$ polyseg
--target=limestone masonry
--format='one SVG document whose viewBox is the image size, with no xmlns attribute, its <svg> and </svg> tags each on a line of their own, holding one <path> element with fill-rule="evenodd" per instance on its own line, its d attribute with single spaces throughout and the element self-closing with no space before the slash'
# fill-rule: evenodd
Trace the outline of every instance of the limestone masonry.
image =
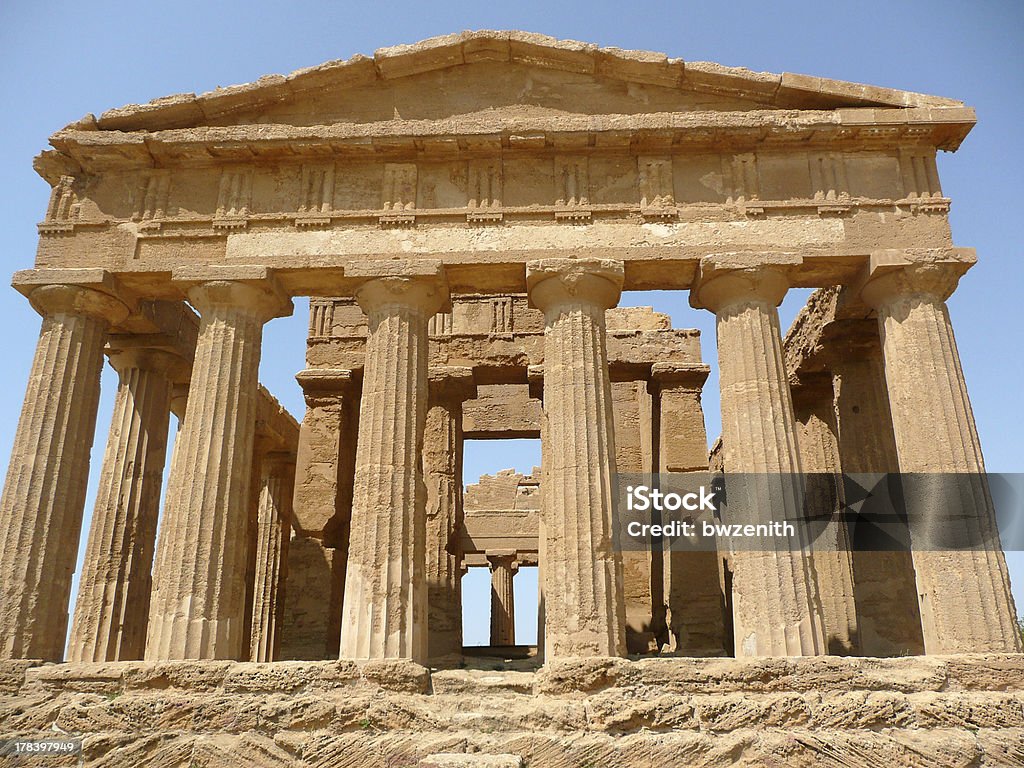
<svg viewBox="0 0 1024 768">
<path fill-rule="evenodd" d="M 43 319 L 0 507 L 0 738 L 82 737 L 83 757 L 46 757 L 46 765 L 547 768 L 768 765 L 1024 765 L 1024 656 L 975 423 L 945 302 L 976 259 L 972 249 L 954 246 L 934 158 L 957 149 L 976 121 L 973 109 L 949 99 L 799 75 L 775 75 L 508 31 L 449 35 L 199 95 L 181 94 L 84 117 L 53 135 L 34 167 L 52 188 L 34 265 L 12 279 Z M 843 501 L 814 483 L 795 491 L 780 478 L 795 473 L 961 473 L 965 534 L 986 545 L 962 550 L 857 551 L 841 524 L 826 545 L 801 550 L 680 552 L 655 539 L 637 552 L 620 548 L 615 473 L 707 472 L 712 469 L 767 477 L 752 524 L 832 512 Z M 264 324 L 293 312 L 292 297 L 311 297 L 305 368 L 297 374 L 307 407 L 299 423 L 257 382 Z M 709 457 L 701 402 L 709 367 L 701 359 L 699 334 L 648 308 L 618 308 L 623 290 L 687 290 L 692 307 L 715 314 L 723 434 Z M 119 375 L 77 602 L 69 606 L 105 357 Z M 507 470 L 462 487 L 465 439 L 540 438 L 543 464 L 527 476 Z M 463 648 L 461 580 L 468 568 L 488 568 L 492 584 L 488 648 Z M 529 566 L 540 569 L 538 648 L 516 645 L 514 576 Z M 818 288 L 785 336 L 777 308 L 790 288 Z M 45 758 L 0 756 L 14 766 Z"/>
</svg>

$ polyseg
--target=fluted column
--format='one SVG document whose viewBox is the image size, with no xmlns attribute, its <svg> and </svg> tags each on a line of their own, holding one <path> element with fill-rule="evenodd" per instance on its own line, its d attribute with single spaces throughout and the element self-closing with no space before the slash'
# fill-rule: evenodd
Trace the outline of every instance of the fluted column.
<svg viewBox="0 0 1024 768">
<path fill-rule="evenodd" d="M 691 294 L 691 304 L 715 311 L 720 373 L 723 452 L 729 507 L 743 522 L 796 521 L 803 515 L 803 493 L 795 478 L 801 471 L 794 414 L 784 360 L 777 308 L 789 286 L 784 270 L 800 259 L 769 253 L 752 258 L 744 255 L 709 258 L 702 262 L 700 279 Z M 787 542 L 773 548 L 770 542 L 762 542 L 763 550 L 733 552 L 733 621 L 736 656 L 814 656 L 826 652 L 819 602 L 807 552 L 792 550 Z M 728 476 L 734 473 L 747 474 L 743 500 L 729 490 Z"/>
<path fill-rule="evenodd" d="M 430 274 L 395 274 L 368 280 L 358 289 L 356 297 L 369 320 L 359 424 L 348 565 L 345 585 L 340 656 L 349 659 L 422 658 L 426 651 L 427 612 L 425 572 L 425 497 L 421 461 L 428 394 L 427 321 L 449 300 L 439 262 Z"/>
<path fill-rule="evenodd" d="M 94 435 L 105 337 L 111 325 L 124 320 L 129 311 L 119 300 L 95 290 L 74 285 L 49 285 L 31 290 L 30 301 L 44 318 L 13 444 L 11 459 L 0 504 L 0 658 L 34 658 L 60 662 L 64 654 L 71 580 L 75 566 L 87 486 L 91 447 Z"/>
<path fill-rule="evenodd" d="M 189 390 L 189 383 L 175 383 L 172 387 L 169 402 L 170 413 L 174 414 L 177 422 L 169 467 L 169 474 L 173 473 L 174 463 L 179 452 L 180 438 L 186 416 Z"/>
<path fill-rule="evenodd" d="M 291 312 L 291 303 L 270 278 L 248 282 L 217 278 L 188 289 L 188 300 L 202 313 L 184 426 L 180 432 L 170 478 L 155 571 L 145 659 L 238 659 L 243 652 L 247 546 L 247 527 L 262 328 L 267 319 Z"/>
<path fill-rule="evenodd" d="M 547 555 L 546 550 L 547 537 L 544 520 L 545 511 L 542 491 L 540 513 L 538 517 L 538 588 L 537 627 L 538 660 L 544 663 L 547 655 L 546 644 L 546 604 L 545 591 Z M 527 367 L 527 378 L 530 397 L 540 400 L 543 405 L 544 393 L 544 376 L 543 365 L 534 364 Z M 541 490 L 546 486 L 545 474 L 547 467 L 543 459 L 544 446 L 548 445 L 548 420 L 546 414 L 541 412 L 540 436 L 542 449 Z M 623 606 L 623 622 L 625 615 Z M 463 569 L 462 576 L 467 572 Z"/>
<path fill-rule="evenodd" d="M 180 471 L 177 467 L 180 462 L 183 449 L 182 437 L 187 412 L 190 387 L 188 383 L 173 385 L 170 400 L 170 412 L 175 415 L 177 422 L 167 476 L 169 478 L 175 477 Z M 162 517 L 163 522 L 158 527 L 158 534 L 151 573 L 149 612 L 152 613 L 153 580 L 160 561 L 160 554 L 171 550 L 175 547 L 174 540 L 178 533 L 177 529 L 171 530 L 167 523 L 166 512 L 168 500 L 171 494 L 171 488 L 169 484 L 164 490 L 164 501 Z M 149 644 L 150 630 L 147 619 L 146 644 Z M 145 657 L 145 648 L 142 655 Z"/>
<path fill-rule="evenodd" d="M 292 487 L 295 468 L 295 456 L 288 452 L 271 452 L 263 457 L 260 466 L 261 479 L 258 500 L 257 533 L 250 647 L 250 661 L 267 662 L 276 660 L 280 644 L 280 632 L 284 606 L 283 592 L 287 571 L 287 553 L 290 539 L 291 519 Z"/>
<path fill-rule="evenodd" d="M 861 294 L 867 304 L 877 311 L 885 361 L 885 371 L 900 471 L 905 475 L 916 472 L 915 491 L 907 493 L 908 513 L 912 521 L 911 536 L 926 654 L 973 652 L 1021 652 L 1021 640 L 1004 557 L 999 542 L 983 457 L 945 299 L 953 292 L 960 276 L 974 263 L 973 253 L 960 249 L 947 253 L 885 251 L 871 255 L 871 274 Z M 941 547 L 922 542 L 918 534 L 925 531 L 945 538 L 954 546 Z M 952 518 L 935 519 L 940 508 L 954 513 Z M 927 487 L 927 475 L 934 475 L 934 487 Z M 957 543 L 974 548 L 958 550 Z"/>
<path fill-rule="evenodd" d="M 243 632 L 242 643 L 242 658 L 250 658 L 254 617 L 254 603 L 257 575 L 257 557 L 261 495 L 263 484 L 263 460 L 276 443 L 273 436 L 268 433 L 266 425 L 258 416 L 255 423 L 253 446 L 251 457 L 250 484 L 247 509 L 248 513 L 245 532 L 246 542 L 244 611 L 242 621 Z"/>
<path fill-rule="evenodd" d="M 605 310 L 617 304 L 623 282 L 623 263 L 598 259 L 545 259 L 527 263 L 527 278 L 530 301 L 545 313 L 544 374 L 544 410 L 546 418 L 543 451 L 543 552 L 545 659 L 578 656 L 619 656 L 625 654 L 625 615 L 621 553 L 618 549 L 618 523 L 614 516 L 613 475 L 615 468 L 615 448 L 606 344 Z"/>
<path fill-rule="evenodd" d="M 839 454 L 832 377 L 828 373 L 810 374 L 800 376 L 799 386 L 792 390 L 801 462 L 806 481 L 806 513 L 819 521 L 814 527 L 817 536 L 812 545 L 812 556 L 820 601 L 827 651 L 834 655 L 852 655 L 860 649 L 854 590 L 853 558 L 846 525 L 839 515 L 843 511 L 842 490 L 842 473 Z"/>
<path fill-rule="evenodd" d="M 490 646 L 515 646 L 515 620 L 513 579 L 518 569 L 518 562 L 515 552 L 507 553 L 487 553 L 491 577 L 490 632 Z"/>
<path fill-rule="evenodd" d="M 171 372 L 186 365 L 183 359 L 169 353 L 145 348 L 129 348 L 112 351 L 109 359 L 120 377 L 81 576 L 68 651 L 68 661 L 112 661 L 142 659 L 144 653 L 151 589 L 151 575 L 165 461 L 172 389 Z"/>
<path fill-rule="evenodd" d="M 463 519 L 462 496 L 462 403 L 476 394 L 472 368 L 445 366 L 431 369 L 429 373 L 429 406 L 426 418 L 423 457 L 423 471 L 426 488 L 426 570 L 428 613 L 428 656 L 433 658 L 462 652 L 462 615 L 459 536 Z"/>
<path fill-rule="evenodd" d="M 845 322 L 841 335 L 829 341 L 829 366 L 833 372 L 834 409 L 838 424 L 838 446 L 842 471 L 849 478 L 868 487 L 884 480 L 884 474 L 899 470 L 877 321 L 871 318 Z M 859 654 L 867 656 L 921 655 L 924 649 L 914 568 L 909 548 L 874 549 L 851 539 Z M 853 537 L 876 530 L 872 516 L 853 519 Z"/>
</svg>

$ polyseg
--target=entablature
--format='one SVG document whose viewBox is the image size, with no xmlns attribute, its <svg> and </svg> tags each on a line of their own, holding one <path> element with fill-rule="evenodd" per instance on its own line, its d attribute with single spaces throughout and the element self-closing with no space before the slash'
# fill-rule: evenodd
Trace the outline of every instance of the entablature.
<svg viewBox="0 0 1024 768">
<path fill-rule="evenodd" d="M 848 151 L 895 148 L 913 144 L 954 152 L 976 122 L 974 109 L 962 106 L 898 108 L 844 108 L 833 110 L 757 110 L 741 112 L 700 112 L 586 116 L 562 115 L 548 117 L 452 118 L 437 120 L 391 120 L 373 123 L 340 123 L 312 126 L 262 124 L 148 131 L 100 131 L 69 128 L 54 134 L 50 141 L 56 151 L 43 152 L 35 166 L 53 185 L 61 175 L 119 170 L 220 165 L 225 163 L 321 160 L 326 156 L 349 160 L 382 159 L 398 161 L 483 157 L 500 153 L 511 155 L 568 152 L 600 153 L 661 151 L 690 152 L 731 150 L 739 152 L 778 148 Z"/>
</svg>

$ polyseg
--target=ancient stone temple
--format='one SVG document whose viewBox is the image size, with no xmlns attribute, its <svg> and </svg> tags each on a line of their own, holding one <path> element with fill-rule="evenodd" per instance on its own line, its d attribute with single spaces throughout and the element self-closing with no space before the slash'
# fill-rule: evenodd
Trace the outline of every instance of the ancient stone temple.
<svg viewBox="0 0 1024 768">
<path fill-rule="evenodd" d="M 200 95 L 181 94 L 88 116 L 54 134 L 35 166 L 52 188 L 34 264 L 12 279 L 43 319 L 0 507 L 0 737 L 80 736 L 85 766 L 157 765 L 564 767 L 712 765 L 1008 765 L 1024 756 L 1024 659 L 979 442 L 945 302 L 976 256 L 953 242 L 935 154 L 958 149 L 976 118 L 961 101 L 800 75 L 763 73 L 511 32 L 472 32 L 429 40 Z M 786 551 L 675 551 L 656 538 L 635 551 L 621 548 L 616 474 L 706 472 L 774 478 L 803 473 L 962 473 L 960 503 L 974 548 L 862 551 L 841 544 Z M 293 312 L 293 297 L 311 297 L 302 414 L 290 415 L 258 381 L 264 324 Z M 623 291 L 685 291 L 694 310 L 715 313 L 720 392 L 707 392 L 699 336 L 646 307 L 619 307 Z M 540 438 L 543 464 L 528 475 L 504 472 L 462 485 L 465 439 Z M 104 359 L 118 372 L 118 385 L 75 605 L 70 602 Z M 489 628 L 491 647 L 471 654 L 463 648 L 461 578 L 472 567 L 490 571 L 490 614 L 464 617 Z M 538 648 L 516 645 L 515 574 L 539 567 Z M 813 486 L 774 494 L 763 516 L 797 518 L 832 502 Z M 790 288 L 819 288 L 786 335 L 776 309 Z M 722 436 L 709 458 L 701 398 L 720 397 Z"/>
</svg>

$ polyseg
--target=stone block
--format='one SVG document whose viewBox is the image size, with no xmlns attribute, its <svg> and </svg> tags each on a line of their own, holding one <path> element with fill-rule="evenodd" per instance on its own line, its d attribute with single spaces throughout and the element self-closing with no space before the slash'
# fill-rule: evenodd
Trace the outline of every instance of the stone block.
<svg viewBox="0 0 1024 768">
<path fill-rule="evenodd" d="M 360 670 L 363 680 L 384 690 L 391 691 L 414 693 L 424 693 L 428 691 L 430 686 L 430 672 L 427 668 L 409 660 L 377 660 L 367 662 L 360 665 Z"/>
<path fill-rule="evenodd" d="M 514 755 L 496 755 L 447 753 L 430 755 L 419 762 L 419 768 L 522 768 L 523 764 L 521 757 Z"/>
</svg>

